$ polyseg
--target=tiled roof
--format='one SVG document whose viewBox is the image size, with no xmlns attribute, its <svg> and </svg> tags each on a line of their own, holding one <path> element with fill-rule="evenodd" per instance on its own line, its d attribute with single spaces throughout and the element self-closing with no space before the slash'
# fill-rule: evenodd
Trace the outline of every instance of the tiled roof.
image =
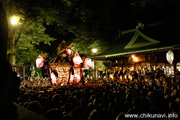
<svg viewBox="0 0 180 120">
<path fill-rule="evenodd" d="M 140 30 L 136 29 L 135 30 L 128 33 L 122 35 L 112 44 L 111 45 L 108 50 L 101 54 L 96 56 L 97 57 L 109 57 L 122 55 L 134 53 L 149 51 L 157 50 L 162 49 L 167 49 L 180 46 L 180 39 L 179 34 L 180 36 L 180 29 L 179 31 L 180 25 L 180 24 L 174 22 L 173 24 L 172 22 L 170 23 L 163 24 L 156 26 L 152 27 L 148 27 L 144 29 Z"/>
</svg>

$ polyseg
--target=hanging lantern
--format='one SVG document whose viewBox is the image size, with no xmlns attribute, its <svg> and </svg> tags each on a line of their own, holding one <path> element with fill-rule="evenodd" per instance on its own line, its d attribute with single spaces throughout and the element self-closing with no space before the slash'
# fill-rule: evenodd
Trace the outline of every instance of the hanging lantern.
<svg viewBox="0 0 180 120">
<path fill-rule="evenodd" d="M 66 52 L 69 54 L 71 54 L 71 49 L 68 49 L 67 47 Z"/>
<path fill-rule="evenodd" d="M 87 68 L 91 67 L 92 63 L 90 58 L 86 58 L 85 61 L 85 67 L 87 67 Z"/>
<path fill-rule="evenodd" d="M 174 54 L 170 49 L 166 54 L 166 58 L 169 63 L 172 64 L 174 59 Z"/>
<path fill-rule="evenodd" d="M 74 55 L 73 62 L 75 65 L 80 65 L 78 64 L 82 63 L 82 60 L 78 53 L 77 53 Z"/>
<path fill-rule="evenodd" d="M 36 60 L 36 67 L 42 67 L 44 64 L 44 58 L 43 57 L 39 55 L 37 59 Z"/>
</svg>

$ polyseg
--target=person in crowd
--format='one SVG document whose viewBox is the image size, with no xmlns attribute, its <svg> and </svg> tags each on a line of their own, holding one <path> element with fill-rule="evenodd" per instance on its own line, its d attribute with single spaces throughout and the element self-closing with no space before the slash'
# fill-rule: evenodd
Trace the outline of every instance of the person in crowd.
<svg viewBox="0 0 180 120">
<path fill-rule="evenodd" d="M 13 102 L 16 99 L 19 92 L 20 80 L 17 76 L 17 73 L 13 72 L 12 69 L 11 65 L 5 60 L 4 59 L 0 59 L 0 65 L 2 70 L 0 73 L 1 78 L 0 91 L 0 117 L 6 119 L 20 120 L 21 119 L 25 120 L 29 119 L 40 120 L 46 120 L 46 118 L 28 110 Z"/>
<path fill-rule="evenodd" d="M 156 81 L 152 84 L 149 84 L 149 80 L 152 80 L 151 74 L 147 74 L 148 77 L 146 77 L 147 81 L 143 78 L 139 78 L 142 80 L 117 81 L 113 81 L 108 80 L 103 82 L 101 86 L 69 86 L 71 85 L 63 86 L 52 86 L 46 87 L 36 86 L 31 86 L 24 88 L 23 86 L 20 90 L 20 94 L 17 97 L 16 104 L 22 105 L 28 108 L 28 104 L 33 103 L 31 102 L 38 101 L 42 106 L 42 111 L 38 113 L 50 120 L 52 119 L 56 119 L 83 120 L 92 120 L 96 119 L 101 120 L 113 120 L 124 119 L 126 114 L 138 114 L 147 113 L 156 114 L 173 113 L 179 115 L 180 109 L 179 103 L 180 99 L 180 89 L 179 85 L 174 78 L 164 76 L 162 79 L 160 74 L 160 79 L 155 78 L 155 75 L 153 80 Z M 160 81 L 163 79 L 163 82 Z M 33 109 L 30 110 L 33 111 Z"/>
<path fill-rule="evenodd" d="M 41 104 L 37 101 L 30 101 L 32 102 L 28 103 L 27 108 L 28 109 L 40 115 L 43 115 L 43 111 L 44 112 Z"/>
</svg>

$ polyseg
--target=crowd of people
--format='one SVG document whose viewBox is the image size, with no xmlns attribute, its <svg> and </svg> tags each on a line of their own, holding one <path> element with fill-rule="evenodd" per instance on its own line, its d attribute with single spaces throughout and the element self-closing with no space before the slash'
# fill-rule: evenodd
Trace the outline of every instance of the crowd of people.
<svg viewBox="0 0 180 120">
<path fill-rule="evenodd" d="M 16 103 L 50 120 L 118 120 L 125 119 L 125 114 L 140 114 L 144 113 L 159 114 L 165 114 L 174 113 L 179 115 L 180 109 L 180 85 L 176 77 L 169 77 L 161 76 L 158 80 L 157 78 L 147 80 L 143 78 L 124 81 L 102 80 L 100 86 L 97 87 L 85 85 L 85 86 L 74 85 L 60 86 L 45 86 L 47 87 L 37 86 L 21 87 L 20 92 L 16 99 Z"/>
<path fill-rule="evenodd" d="M 26 118 L 30 119 L 55 120 L 119 120 L 126 119 L 126 114 L 162 114 L 169 115 L 171 112 L 177 118 L 179 117 L 180 109 L 180 90 L 179 77 L 176 73 L 174 77 L 170 76 L 160 75 L 158 79 L 157 74 L 154 78 L 150 76 L 148 77 L 135 77 L 131 80 L 125 79 L 127 80 L 112 80 L 108 79 L 95 81 L 90 81 L 91 85 L 86 84 L 84 85 L 80 85 L 50 86 L 32 86 L 34 85 L 26 86 L 21 86 L 18 92 L 18 88 L 20 80 L 17 78 L 17 74 L 15 74 L 9 64 L 8 62 L 2 61 L 0 63 L 5 69 L 1 74 L 1 76 L 5 75 L 7 80 L 2 81 L 1 87 L 0 112 L 1 117 L 8 119 L 10 118 L 17 119 L 22 119 Z M 174 118 L 173 116 L 168 119 Z"/>
</svg>

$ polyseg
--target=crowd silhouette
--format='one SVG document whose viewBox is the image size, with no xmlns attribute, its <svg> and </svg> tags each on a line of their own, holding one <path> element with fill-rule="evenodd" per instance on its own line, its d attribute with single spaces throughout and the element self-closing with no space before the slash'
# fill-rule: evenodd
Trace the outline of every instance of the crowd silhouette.
<svg viewBox="0 0 180 120">
<path fill-rule="evenodd" d="M 159 114 L 166 114 L 173 113 L 179 116 L 180 108 L 180 89 L 178 73 L 176 77 L 168 76 L 170 77 L 160 76 L 157 80 L 157 78 L 146 80 L 143 78 L 124 81 L 113 81 L 104 82 L 98 86 L 81 86 L 77 85 L 57 86 L 48 86 L 44 87 L 40 86 L 26 86 L 20 87 L 20 79 L 18 78 L 16 73 L 12 71 L 11 65 L 5 60 L 1 60 L 0 63 L 3 69 L 1 73 L 1 78 L 0 91 L 1 95 L 0 104 L 0 114 L 6 118 L 20 119 L 21 118 L 28 119 L 32 118 L 35 119 L 62 120 L 118 120 L 125 119 L 125 114 L 140 114 L 144 113 Z"/>
<path fill-rule="evenodd" d="M 175 78 L 167 77 L 162 77 L 159 79 L 153 80 L 151 84 L 143 79 L 139 80 L 135 79 L 131 81 L 113 81 L 105 83 L 100 86 L 96 87 L 90 86 L 56 86 L 42 87 L 38 86 L 34 87 L 22 87 L 16 99 L 16 103 L 50 120 L 113 120 L 117 119 L 117 120 L 125 118 L 125 113 L 134 114 L 150 113 L 155 114 L 164 114 L 175 113 L 179 115 L 180 107 L 180 92 L 179 83 Z"/>
</svg>

